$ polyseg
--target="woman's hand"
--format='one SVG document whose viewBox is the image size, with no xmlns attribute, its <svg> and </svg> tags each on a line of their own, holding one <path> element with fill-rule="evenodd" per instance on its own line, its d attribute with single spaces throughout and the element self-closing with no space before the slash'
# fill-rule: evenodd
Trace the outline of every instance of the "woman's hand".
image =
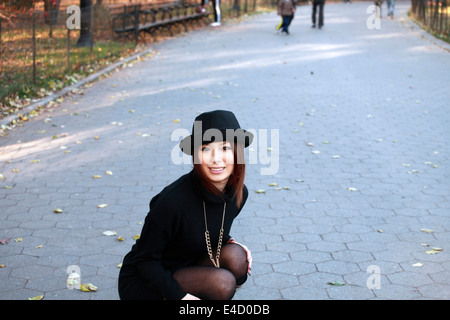
<svg viewBox="0 0 450 320">
<path fill-rule="evenodd" d="M 230 238 L 227 243 L 231 244 L 235 244 L 239 245 L 243 248 L 247 255 L 248 268 L 247 272 L 250 276 L 251 275 L 251 271 L 252 261 L 251 251 L 244 245 L 235 241 L 233 238 Z"/>
<path fill-rule="evenodd" d="M 180 300 L 199 300 L 201 299 L 197 297 L 188 293 Z"/>
</svg>

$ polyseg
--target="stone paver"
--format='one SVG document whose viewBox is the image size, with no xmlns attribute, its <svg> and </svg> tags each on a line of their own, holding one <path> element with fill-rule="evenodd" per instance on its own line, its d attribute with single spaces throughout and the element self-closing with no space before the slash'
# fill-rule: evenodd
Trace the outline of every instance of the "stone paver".
<svg viewBox="0 0 450 320">
<path fill-rule="evenodd" d="M 247 205 L 233 227 L 232 235 L 252 249 L 254 260 L 253 275 L 237 293 L 234 299 L 450 299 L 450 146 L 450 118 L 448 114 L 450 61 L 448 51 L 422 35 L 406 18 L 407 2 L 398 3 L 396 20 L 381 20 L 381 30 L 369 30 L 366 26 L 368 2 L 351 4 L 327 4 L 325 8 L 325 28 L 319 31 L 310 28 L 310 7 L 300 7 L 290 29 L 291 36 L 276 35 L 274 28 L 280 17 L 270 13 L 227 24 L 219 29 L 200 30 L 154 45 L 155 56 L 131 64 L 84 89 L 84 94 L 67 97 L 60 107 L 33 119 L 0 139 L 0 213 L 0 239 L 12 238 L 0 248 L 0 299 L 21 299 L 44 294 L 46 299 L 117 299 L 117 267 L 134 242 L 133 236 L 140 233 L 150 198 L 190 168 L 190 164 L 175 165 L 179 129 L 190 131 L 193 119 L 200 112 L 220 108 L 234 111 L 243 127 L 255 129 L 257 139 L 247 155 L 258 160 L 248 166 L 246 183 L 251 193 Z M 98 285 L 98 293 L 66 289 L 66 270 L 69 265 L 80 266 L 82 281 Z M 261 168 L 279 169 L 273 175 L 261 175 Z M 124 240 L 102 234 L 107 230 L 115 230 Z M 433 246 L 444 249 L 427 255 Z M 366 272 L 373 265 L 380 274 Z M 379 284 L 379 288 L 369 289 L 368 284 Z M 52 212 L 56 207 L 64 211 L 59 214 Z M 275 181 L 281 189 L 268 185 Z M 265 188 L 265 194 L 253 192 Z M 275 135 L 264 136 L 264 130 Z"/>
</svg>

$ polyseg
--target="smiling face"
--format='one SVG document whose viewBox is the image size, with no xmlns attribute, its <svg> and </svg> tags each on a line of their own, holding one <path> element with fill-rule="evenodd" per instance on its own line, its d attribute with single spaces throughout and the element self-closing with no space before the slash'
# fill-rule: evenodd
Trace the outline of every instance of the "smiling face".
<svg viewBox="0 0 450 320">
<path fill-rule="evenodd" d="M 230 142 L 224 141 L 214 142 L 202 146 L 198 148 L 197 155 L 200 162 L 199 166 L 203 176 L 220 191 L 224 190 L 230 176 L 233 172 L 234 168 L 234 153 Z"/>
</svg>

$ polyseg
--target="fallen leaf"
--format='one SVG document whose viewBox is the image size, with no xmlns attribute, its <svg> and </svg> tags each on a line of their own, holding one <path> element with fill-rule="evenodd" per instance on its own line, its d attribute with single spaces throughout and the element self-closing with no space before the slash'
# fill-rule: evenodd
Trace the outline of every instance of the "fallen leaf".
<svg viewBox="0 0 450 320">
<path fill-rule="evenodd" d="M 28 300 L 42 300 L 44 297 L 44 295 L 38 295 L 40 296 L 30 297 L 29 296 Z"/>
<path fill-rule="evenodd" d="M 7 266 L 4 264 L 0 264 L 0 268 L 5 268 Z"/>
<path fill-rule="evenodd" d="M 108 231 L 104 231 L 103 234 L 103 235 L 110 236 L 116 236 L 117 234 L 117 232 L 113 230 L 106 230 Z"/>
<path fill-rule="evenodd" d="M 174 119 L 173 122 L 175 123 L 179 123 L 180 121 L 180 119 Z"/>
<path fill-rule="evenodd" d="M 344 283 L 339 281 L 336 281 L 332 282 L 328 282 L 328 284 L 335 286 L 343 286 L 346 284 Z"/>
<path fill-rule="evenodd" d="M 40 163 L 40 160 L 31 160 L 30 163 Z"/>
<path fill-rule="evenodd" d="M 284 190 L 290 190 L 290 187 L 283 187 Z"/>
<path fill-rule="evenodd" d="M 135 241 L 136 240 L 140 239 L 140 235 L 135 235 L 132 237 Z"/>
<path fill-rule="evenodd" d="M 320 151 L 319 150 L 315 150 L 310 153 L 312 153 L 318 155 L 316 154 L 320 154 Z"/>
<path fill-rule="evenodd" d="M 123 241 L 124 241 L 124 238 L 121 236 L 120 236 L 116 238 L 118 239 L 116 240 Z"/>
<path fill-rule="evenodd" d="M 433 249 L 429 251 L 424 252 L 427 254 L 435 254 L 439 253 L 439 250 L 433 250 Z"/>
<path fill-rule="evenodd" d="M 106 171 L 105 170 L 105 174 L 112 176 L 113 175 L 112 171 L 108 171 L 110 170 Z"/>
<path fill-rule="evenodd" d="M 270 183 L 269 182 L 269 186 L 277 186 L 278 184 L 274 182 Z"/>
<path fill-rule="evenodd" d="M 42 248 L 44 246 L 41 244 L 35 247 L 36 248 Z"/>
<path fill-rule="evenodd" d="M 433 233 L 434 231 L 435 230 L 424 228 L 419 230 L 426 233 Z"/>
<path fill-rule="evenodd" d="M 16 242 L 22 242 L 23 240 L 24 239 L 20 237 L 13 240 Z"/>
<path fill-rule="evenodd" d="M 120 263 L 115 267 L 120 268 L 122 267 L 122 263 Z"/>
<path fill-rule="evenodd" d="M 382 229 L 378 229 L 377 232 L 381 233 L 385 233 L 384 232 Z"/>
<path fill-rule="evenodd" d="M 347 190 L 350 191 L 357 191 L 358 189 L 352 187 L 348 187 Z"/>
<path fill-rule="evenodd" d="M 102 177 L 101 175 L 93 175 L 93 178 L 98 179 Z"/>
<path fill-rule="evenodd" d="M 265 193 L 265 190 L 263 189 L 259 189 L 254 191 L 259 194 Z"/>
<path fill-rule="evenodd" d="M 85 284 L 80 284 L 80 287 L 81 291 L 86 292 L 97 291 L 98 288 L 94 285 L 91 283 L 87 283 Z"/>
<path fill-rule="evenodd" d="M 9 244 L 10 238 L 4 238 L 6 239 L 1 239 L 0 242 L 1 245 L 6 245 L 8 242 Z"/>
<path fill-rule="evenodd" d="M 420 267 L 424 265 L 421 263 L 416 263 L 411 265 L 414 267 Z"/>
<path fill-rule="evenodd" d="M 97 208 L 104 208 L 108 206 L 107 204 L 101 204 L 97 205 Z"/>
<path fill-rule="evenodd" d="M 15 169 L 12 170 L 13 173 L 19 173 L 20 171 L 20 170 L 15 168 Z"/>
<path fill-rule="evenodd" d="M 63 210 L 59 208 L 56 208 L 56 210 L 55 208 L 53 212 L 59 214 L 63 212 Z"/>
</svg>

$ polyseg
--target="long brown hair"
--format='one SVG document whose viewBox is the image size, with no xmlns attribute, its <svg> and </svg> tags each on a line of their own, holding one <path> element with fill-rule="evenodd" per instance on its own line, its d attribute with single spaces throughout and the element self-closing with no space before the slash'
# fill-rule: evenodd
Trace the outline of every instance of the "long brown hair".
<svg viewBox="0 0 450 320">
<path fill-rule="evenodd" d="M 233 147 L 234 160 L 234 164 L 233 171 L 228 180 L 225 190 L 234 190 L 234 194 L 233 198 L 235 198 L 237 207 L 239 208 L 242 206 L 243 198 L 243 194 L 245 174 L 245 159 L 244 146 L 236 142 Z M 199 161 L 194 161 L 194 171 L 200 178 L 205 189 L 222 198 L 223 193 L 207 180 L 202 172 L 200 166 L 202 165 L 197 162 Z"/>
</svg>

